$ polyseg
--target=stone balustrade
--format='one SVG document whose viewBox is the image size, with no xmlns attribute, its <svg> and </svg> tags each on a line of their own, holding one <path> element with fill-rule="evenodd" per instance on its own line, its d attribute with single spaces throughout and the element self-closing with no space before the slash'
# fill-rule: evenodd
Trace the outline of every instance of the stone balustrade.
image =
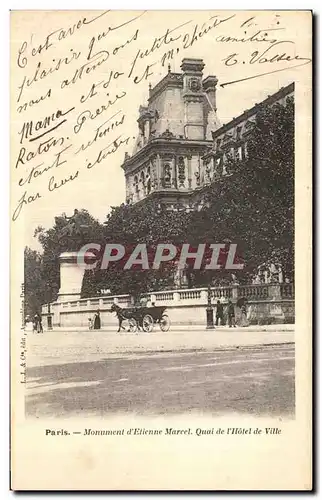
<svg viewBox="0 0 322 500">
<path fill-rule="evenodd" d="M 245 286 L 239 286 L 238 289 L 238 297 L 249 299 L 267 299 L 269 296 L 269 291 L 273 289 L 271 287 L 275 285 L 247 285 Z"/>
<path fill-rule="evenodd" d="M 247 312 L 249 320 L 252 324 L 257 324 L 294 322 L 294 284 L 278 284 L 246 285 L 236 285 L 211 288 L 211 299 L 214 307 L 218 299 L 225 305 L 230 298 L 236 305 L 238 298 L 247 298 Z M 89 319 L 99 308 L 103 326 L 116 326 L 117 322 L 115 315 L 110 313 L 111 305 L 115 303 L 122 307 L 130 307 L 132 303 L 130 295 L 109 295 L 84 299 L 55 302 L 51 304 L 51 311 L 53 318 L 53 326 L 87 328 Z M 172 324 L 205 324 L 205 309 L 207 305 L 208 295 L 207 287 L 190 289 L 158 291 L 145 294 L 146 298 L 157 306 L 167 306 Z M 48 308 L 44 304 L 42 312 L 43 316 L 47 316 Z"/>
<path fill-rule="evenodd" d="M 280 285 L 281 295 L 282 298 L 294 298 L 294 285 L 290 283 L 284 283 Z"/>
</svg>

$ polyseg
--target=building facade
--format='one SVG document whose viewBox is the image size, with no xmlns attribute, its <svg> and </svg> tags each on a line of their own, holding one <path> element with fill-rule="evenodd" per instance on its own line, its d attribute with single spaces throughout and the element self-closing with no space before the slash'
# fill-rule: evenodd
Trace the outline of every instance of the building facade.
<svg viewBox="0 0 322 500">
<path fill-rule="evenodd" d="M 169 66 L 167 75 L 154 87 L 149 87 L 148 106 L 140 106 L 138 122 L 138 134 L 132 157 L 127 152 L 122 166 L 125 175 L 126 189 L 126 203 L 132 204 L 155 198 L 169 210 L 196 210 L 203 205 L 203 194 L 207 186 L 230 174 L 228 168 L 229 158 L 244 160 L 247 156 L 247 145 L 258 110 L 263 105 L 283 104 L 294 92 L 294 82 L 222 126 L 217 116 L 216 97 L 216 88 L 218 81 L 215 75 L 203 78 L 204 63 L 201 59 L 183 59 L 181 66 L 182 73 L 172 73 Z"/>
<path fill-rule="evenodd" d="M 229 168 L 229 160 L 246 160 L 247 156 L 247 144 L 252 132 L 258 112 L 262 106 L 271 106 L 278 103 L 282 105 L 286 105 L 288 99 L 294 96 L 294 82 L 286 87 L 282 88 L 273 95 L 268 97 L 260 103 L 245 111 L 239 116 L 235 118 L 212 133 L 213 141 L 213 146 L 203 157 L 204 183 L 209 184 L 214 182 L 224 176 L 230 175 Z"/>
<path fill-rule="evenodd" d="M 203 156 L 212 146 L 212 132 L 220 127 L 216 111 L 216 91 L 217 79 L 214 75 L 203 79 L 204 62 L 200 59 L 183 59 L 181 67 L 183 73 L 172 73 L 169 68 L 168 74 L 153 88 L 149 89 L 148 105 L 139 109 L 138 127 L 139 131 L 134 151 L 132 156 L 126 155 L 122 167 L 124 171 L 126 184 L 126 203 L 138 203 L 148 197 L 158 197 L 169 209 L 183 208 L 189 206 L 191 193 L 202 185 L 203 167 Z"/>
</svg>

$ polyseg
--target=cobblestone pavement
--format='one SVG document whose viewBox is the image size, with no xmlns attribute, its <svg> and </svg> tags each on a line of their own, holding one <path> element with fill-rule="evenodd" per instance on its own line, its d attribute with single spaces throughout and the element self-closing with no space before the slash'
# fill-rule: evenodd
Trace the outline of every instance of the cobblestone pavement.
<svg viewBox="0 0 322 500">
<path fill-rule="evenodd" d="M 27 415 L 37 417 L 100 416 L 119 413 L 160 414 L 200 411 L 218 415 L 237 412 L 256 415 L 293 416 L 294 412 L 294 332 L 218 330 L 211 331 L 179 331 L 138 335 L 128 334 L 117 335 L 111 332 L 49 332 L 37 335 L 28 335 L 26 403 Z"/>
<path fill-rule="evenodd" d="M 134 352 L 140 353 L 147 352 L 200 351 L 233 348 L 240 346 L 254 346 L 294 342 L 294 332 L 289 328 L 294 325 L 281 325 L 280 330 L 276 330 L 271 327 L 253 327 L 245 329 L 239 328 L 218 328 L 214 330 L 198 329 L 173 329 L 165 333 L 157 330 L 150 333 L 139 332 L 139 334 L 125 333 L 118 334 L 113 331 L 65 331 L 61 330 L 48 332 L 41 334 L 28 333 L 27 344 L 27 367 L 66 362 L 98 360 L 103 356 L 108 357 L 125 353 Z"/>
</svg>

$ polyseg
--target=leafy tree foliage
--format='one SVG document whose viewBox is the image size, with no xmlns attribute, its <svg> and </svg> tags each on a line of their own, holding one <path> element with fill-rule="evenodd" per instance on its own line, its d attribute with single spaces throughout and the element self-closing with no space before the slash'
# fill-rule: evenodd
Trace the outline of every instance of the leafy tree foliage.
<svg viewBox="0 0 322 500">
<path fill-rule="evenodd" d="M 27 247 L 25 247 L 24 252 L 24 292 L 25 296 L 24 301 L 25 316 L 29 314 L 32 318 L 36 313 L 40 313 L 42 304 L 47 300 L 46 292 L 46 288 L 43 271 L 43 264 L 42 255 L 38 252 Z"/>
<path fill-rule="evenodd" d="M 87 270 L 83 284 L 82 296 L 86 296 L 89 291 L 94 295 L 101 289 L 110 289 L 113 294 L 129 293 L 136 298 L 142 293 L 152 290 L 158 290 L 174 286 L 174 262 L 162 263 L 159 270 L 142 270 L 141 266 L 135 266 L 127 271 L 122 268 L 137 244 L 142 243 L 148 247 L 148 259 L 151 264 L 154 257 L 157 245 L 161 243 L 170 243 L 180 246 L 185 239 L 189 219 L 189 215 L 184 212 L 170 212 L 163 210 L 157 202 L 151 200 L 131 206 L 123 204 L 118 207 L 114 207 L 107 217 L 104 229 L 104 244 L 122 244 L 126 249 L 125 257 L 121 261 L 110 264 L 106 270 L 100 270 L 99 264 L 95 273 Z"/>
<path fill-rule="evenodd" d="M 103 227 L 98 221 L 89 214 L 87 210 L 76 210 L 73 216 L 68 218 L 63 214 L 55 218 L 55 223 L 52 229 L 46 230 L 40 227 L 36 230 L 35 234 L 43 248 L 43 271 L 44 279 L 48 284 L 50 299 L 51 301 L 56 299 L 60 286 L 59 257 L 60 254 L 67 251 L 78 251 L 87 243 L 97 242 L 99 243 L 103 241 Z"/>
<path fill-rule="evenodd" d="M 121 263 L 114 263 L 105 270 L 95 269 L 85 273 L 82 290 L 82 297 L 99 295 L 101 289 L 110 289 L 113 294 L 131 293 L 134 297 L 147 291 L 170 288 L 174 286 L 174 262 L 164 263 L 159 270 L 143 270 L 139 267 L 126 271 L 122 266 L 138 243 L 146 243 L 153 258 L 158 243 L 171 243 L 179 247 L 185 242 L 195 247 L 200 243 L 237 243 L 239 262 L 244 261 L 244 270 L 233 272 L 240 282 L 250 282 L 259 265 L 270 262 L 281 263 L 288 277 L 292 279 L 294 270 L 294 100 L 288 97 L 286 105 L 275 104 L 269 107 L 261 107 L 247 139 L 247 157 L 240 161 L 230 157 L 227 166 L 228 175 L 219 178 L 202 192 L 206 203 L 200 211 L 188 213 L 184 212 L 165 211 L 157 201 L 149 200 L 132 206 L 123 204 L 113 208 L 103 226 L 85 210 L 75 211 L 74 216 L 68 219 L 63 216 L 56 217 L 54 227 L 48 230 L 38 228 L 37 235 L 43 247 L 42 267 L 44 281 L 51 283 L 51 300 L 55 299 L 59 288 L 59 256 L 61 252 L 78 250 L 86 243 L 99 243 L 104 248 L 106 243 L 120 243 L 126 247 L 126 255 Z M 194 261 L 190 261 L 186 270 L 189 286 L 203 286 L 211 282 L 218 285 L 230 284 L 235 277 L 230 270 L 223 269 L 211 271 L 191 269 Z M 226 261 L 227 247 L 222 253 L 222 262 Z"/>
<path fill-rule="evenodd" d="M 245 264 L 244 270 L 235 272 L 241 281 L 249 281 L 260 264 L 273 262 L 281 263 L 287 275 L 292 278 L 294 270 L 294 102 L 292 98 L 288 98 L 286 105 L 276 104 L 270 107 L 262 107 L 257 115 L 247 143 L 247 158 L 241 161 L 230 159 L 227 166 L 229 175 L 222 178 L 208 189 L 206 207 L 192 218 L 192 229 L 201 241 L 211 240 L 218 242 L 230 241 L 237 244 L 238 251 Z M 223 279 L 229 275 L 228 271 L 221 273 L 216 272 L 216 277 Z"/>
<path fill-rule="evenodd" d="M 163 211 L 156 202 L 150 201 L 132 206 L 122 205 L 113 209 L 107 219 L 105 230 L 105 241 L 112 243 L 119 243 L 126 245 L 145 243 L 153 250 L 158 243 L 167 242 L 179 246 L 183 243 L 190 243 L 192 247 L 197 247 L 199 243 L 237 243 L 237 258 L 235 262 L 244 262 L 244 269 L 235 271 L 225 269 L 210 271 L 203 269 L 193 271 L 193 261 L 188 262 L 186 270 L 189 286 L 203 286 L 209 283 L 220 285 L 231 284 L 236 278 L 240 282 L 250 282 L 260 264 L 273 262 L 281 263 L 286 274 L 292 279 L 294 268 L 294 102 L 290 97 L 285 105 L 278 104 L 260 109 L 247 140 L 247 157 L 241 161 L 231 158 L 227 165 L 228 175 L 220 178 L 204 191 L 206 202 L 203 209 L 198 212 L 187 213 Z M 173 263 L 163 264 L 159 272 L 153 271 L 132 270 L 120 272 L 120 266 L 116 264 L 103 271 L 90 274 L 93 286 L 92 293 L 100 288 L 110 288 L 113 293 L 131 293 L 136 295 L 140 292 L 174 287 L 174 274 Z M 228 246 L 221 253 L 221 263 L 226 263 Z"/>
</svg>

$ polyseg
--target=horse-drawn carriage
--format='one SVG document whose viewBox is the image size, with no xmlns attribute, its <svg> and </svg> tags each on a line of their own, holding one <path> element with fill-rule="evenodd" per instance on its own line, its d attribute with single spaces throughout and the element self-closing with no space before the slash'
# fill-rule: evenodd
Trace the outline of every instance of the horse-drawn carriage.
<svg viewBox="0 0 322 500">
<path fill-rule="evenodd" d="M 165 314 L 166 307 L 162 306 L 142 307 L 138 307 L 122 308 L 116 304 L 112 304 L 111 310 L 116 312 L 119 322 L 119 327 L 118 331 L 120 331 L 124 320 L 128 320 L 129 330 L 134 333 L 139 329 L 141 329 L 146 332 L 151 332 L 155 324 L 159 325 L 160 329 L 164 332 L 168 331 L 170 327 L 170 320 L 167 314 Z"/>
</svg>

